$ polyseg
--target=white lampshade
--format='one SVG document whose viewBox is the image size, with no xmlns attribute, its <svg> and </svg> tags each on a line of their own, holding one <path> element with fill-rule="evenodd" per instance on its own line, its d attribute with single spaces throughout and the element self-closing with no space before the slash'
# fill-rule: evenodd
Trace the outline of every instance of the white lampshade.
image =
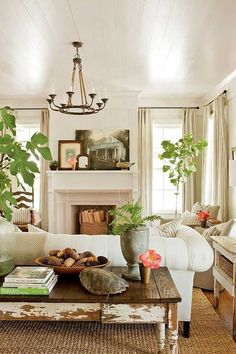
<svg viewBox="0 0 236 354">
<path fill-rule="evenodd" d="M 229 160 L 229 186 L 236 186 L 236 160 Z"/>
</svg>

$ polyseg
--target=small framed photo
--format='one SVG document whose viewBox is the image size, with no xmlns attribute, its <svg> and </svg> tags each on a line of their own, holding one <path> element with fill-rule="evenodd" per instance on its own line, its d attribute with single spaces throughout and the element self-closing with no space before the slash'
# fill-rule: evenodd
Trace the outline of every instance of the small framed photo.
<svg viewBox="0 0 236 354">
<path fill-rule="evenodd" d="M 76 166 L 76 159 L 79 154 L 81 154 L 82 150 L 82 143 L 81 141 L 73 140 L 59 140 L 58 143 L 58 151 L 59 169 L 64 170 L 68 170 L 75 169 L 74 166 Z M 74 165 L 73 161 L 75 161 Z"/>
<path fill-rule="evenodd" d="M 90 159 L 88 154 L 79 154 L 77 157 L 77 169 L 80 170 L 88 170 L 90 166 Z"/>
</svg>

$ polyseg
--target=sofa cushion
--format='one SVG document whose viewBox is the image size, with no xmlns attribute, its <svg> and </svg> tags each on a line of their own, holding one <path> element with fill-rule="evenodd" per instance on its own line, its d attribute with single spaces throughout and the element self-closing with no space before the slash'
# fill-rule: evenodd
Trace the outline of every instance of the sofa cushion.
<svg viewBox="0 0 236 354">
<path fill-rule="evenodd" d="M 41 229 L 31 224 L 28 224 L 27 227 L 28 227 L 28 231 L 31 232 L 35 232 L 46 233 L 47 231 Z"/>
<path fill-rule="evenodd" d="M 173 220 L 171 221 L 155 227 L 150 229 L 151 236 L 162 237 L 175 237 L 180 225 L 181 220 L 179 219 L 175 220 Z"/>
<path fill-rule="evenodd" d="M 187 210 L 181 215 L 181 224 L 186 225 L 200 225 L 200 221 L 197 215 L 195 214 L 197 213 L 193 213 Z"/>
<path fill-rule="evenodd" d="M 229 236 L 236 239 L 236 219 L 232 219 L 224 223 L 224 225 L 221 231 L 220 235 L 223 236 Z"/>
<path fill-rule="evenodd" d="M 17 265 L 30 265 L 34 264 L 34 260 L 39 257 L 44 255 L 44 245 L 46 237 L 46 233 L 41 233 L 21 232 L 12 232 L 11 235 L 15 243 L 15 250 L 14 257 L 16 266 Z"/>
<path fill-rule="evenodd" d="M 208 204 L 206 205 L 199 203 L 201 202 L 196 202 L 193 206 L 191 212 L 192 213 L 196 214 L 200 211 L 207 210 L 209 213 L 209 219 L 217 219 L 218 214 L 220 207 L 219 205 L 212 205 Z"/>
</svg>

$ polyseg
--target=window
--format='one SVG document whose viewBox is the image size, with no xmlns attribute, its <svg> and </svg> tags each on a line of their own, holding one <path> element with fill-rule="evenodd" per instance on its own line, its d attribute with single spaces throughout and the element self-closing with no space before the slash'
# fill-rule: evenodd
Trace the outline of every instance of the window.
<svg viewBox="0 0 236 354">
<path fill-rule="evenodd" d="M 152 189 L 153 187 L 152 196 L 152 209 L 153 213 L 160 215 L 166 215 L 170 214 L 173 215 L 175 210 L 176 197 L 175 195 L 176 189 L 170 182 L 168 177 L 168 173 L 163 173 L 162 168 L 164 162 L 157 158 L 162 151 L 161 141 L 166 140 L 170 140 L 175 142 L 182 137 L 182 122 L 181 118 L 177 115 L 176 119 L 153 119 L 153 176 Z M 180 188 L 180 193 L 178 197 L 178 211 L 182 211 L 182 188 Z"/>
<path fill-rule="evenodd" d="M 36 118 L 38 117 L 30 117 L 27 119 L 21 119 L 22 111 L 20 116 L 19 117 L 19 112 L 17 112 L 16 117 L 16 140 L 22 143 L 25 147 L 26 141 L 30 140 L 31 136 L 35 133 L 40 131 L 40 126 L 39 119 Z M 34 208 L 39 211 L 40 193 L 40 174 L 36 174 L 34 185 L 33 190 L 34 188 Z M 37 165 L 39 169 L 40 167 L 40 161 L 38 160 L 32 155 L 31 160 L 35 162 Z M 24 185 L 26 189 L 26 190 L 31 192 L 31 187 L 27 185 Z"/>
</svg>

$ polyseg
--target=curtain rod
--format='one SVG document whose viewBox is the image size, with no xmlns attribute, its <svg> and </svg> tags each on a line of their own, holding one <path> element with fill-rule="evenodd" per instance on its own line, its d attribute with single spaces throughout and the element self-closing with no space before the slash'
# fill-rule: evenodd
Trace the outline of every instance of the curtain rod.
<svg viewBox="0 0 236 354">
<path fill-rule="evenodd" d="M 224 90 L 221 94 L 216 97 L 218 97 L 223 94 L 226 94 L 227 92 L 227 90 Z M 206 106 L 212 103 L 215 99 L 212 100 L 208 103 L 204 106 Z"/>
<path fill-rule="evenodd" d="M 198 105 L 197 107 L 175 107 L 171 106 L 173 107 L 167 107 L 161 106 L 157 107 L 159 106 L 153 106 L 151 107 L 137 107 L 140 109 L 186 109 L 184 108 L 188 109 L 186 108 L 191 109 L 199 109 Z"/>
<path fill-rule="evenodd" d="M 32 108 L 27 108 L 29 107 L 25 108 L 20 108 L 22 107 L 18 108 L 12 108 L 12 110 L 37 110 L 48 109 L 44 107 L 38 108 L 40 107 Z"/>
</svg>

